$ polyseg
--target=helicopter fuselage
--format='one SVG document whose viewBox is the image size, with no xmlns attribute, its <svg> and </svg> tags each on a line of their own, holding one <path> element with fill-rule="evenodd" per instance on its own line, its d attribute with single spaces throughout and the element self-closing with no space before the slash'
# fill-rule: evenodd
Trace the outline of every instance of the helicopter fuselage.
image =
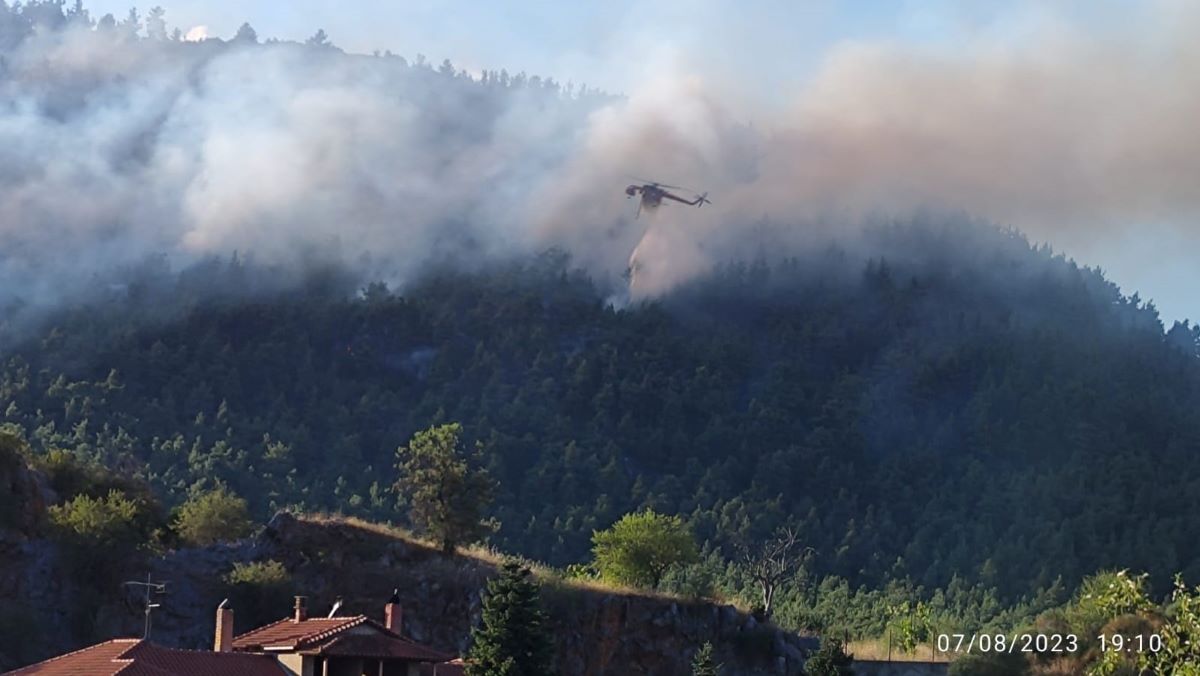
<svg viewBox="0 0 1200 676">
<path fill-rule="evenodd" d="M 641 194 L 641 208 L 646 209 L 652 209 L 661 205 L 663 199 L 667 194 L 665 190 L 652 185 L 631 185 L 626 188 L 627 196 L 632 197 Z"/>
<path fill-rule="evenodd" d="M 661 205 L 664 199 L 669 199 L 689 206 L 702 206 L 706 203 L 711 203 L 707 198 L 707 193 L 698 195 L 692 200 L 688 200 L 671 193 L 664 188 L 675 186 L 664 186 L 653 182 L 641 185 L 633 184 L 626 186 L 625 192 L 628 198 L 640 195 L 638 210 L 639 215 L 642 210 L 647 209 L 653 210 Z"/>
</svg>

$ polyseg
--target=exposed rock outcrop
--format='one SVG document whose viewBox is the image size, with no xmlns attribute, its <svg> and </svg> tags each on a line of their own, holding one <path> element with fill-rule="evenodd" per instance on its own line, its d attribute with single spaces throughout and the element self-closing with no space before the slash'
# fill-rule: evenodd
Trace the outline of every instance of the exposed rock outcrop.
<svg viewBox="0 0 1200 676">
<path fill-rule="evenodd" d="M 378 526 L 334 519 L 298 518 L 281 513 L 254 539 L 237 543 L 176 551 L 144 562 L 154 579 L 166 581 L 168 591 L 154 617 L 154 639 L 165 644 L 195 648 L 211 647 L 215 607 L 230 591 L 223 579 L 236 562 L 277 560 L 289 570 L 295 590 L 308 596 L 311 613 L 325 613 L 337 596 L 344 599 L 342 614 L 365 613 L 382 619 L 383 602 L 398 587 L 403 607 L 403 630 L 412 638 L 441 649 L 461 653 L 468 647 L 470 630 L 479 617 L 486 580 L 496 573 L 494 563 L 486 557 L 449 556 Z M 727 674 L 798 674 L 813 640 L 758 623 L 732 606 L 649 595 L 617 592 L 546 578 L 542 596 L 554 628 L 559 673 L 585 676 L 616 673 L 685 674 L 696 649 L 705 641 L 712 641 Z M 58 633 L 62 640 L 46 649 L 59 653 L 100 637 L 141 634 L 141 616 L 135 598 L 111 601 L 111 612 L 92 613 L 108 625 L 98 628 L 99 637 Z M 39 609 L 68 606 L 69 589 L 41 583 L 13 590 L 21 596 L 38 599 Z M 6 561 L 3 568 L 38 565 L 53 567 L 53 551 L 37 553 L 27 546 L 19 561 Z M 244 613 L 235 616 L 236 632 L 252 628 Z M 130 571 L 130 577 L 144 577 L 147 568 Z M 280 607 L 274 618 L 287 615 L 289 607 Z M 63 622 L 65 617 L 42 618 L 42 622 Z"/>
<path fill-rule="evenodd" d="M 10 449 L 0 447 L 0 546 L 7 542 L 24 541 L 39 532 L 46 520 L 47 506 L 55 501 L 54 493 L 48 486 L 44 475 L 30 467 L 23 459 Z"/>
</svg>

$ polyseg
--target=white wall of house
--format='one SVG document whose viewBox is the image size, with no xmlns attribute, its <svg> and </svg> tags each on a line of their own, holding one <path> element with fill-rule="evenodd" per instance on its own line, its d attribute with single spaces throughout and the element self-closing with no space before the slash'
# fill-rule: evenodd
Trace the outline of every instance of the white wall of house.
<svg viewBox="0 0 1200 676">
<path fill-rule="evenodd" d="M 298 654 L 278 654 L 276 657 L 282 666 L 295 676 L 314 676 L 313 669 L 312 659 Z"/>
</svg>

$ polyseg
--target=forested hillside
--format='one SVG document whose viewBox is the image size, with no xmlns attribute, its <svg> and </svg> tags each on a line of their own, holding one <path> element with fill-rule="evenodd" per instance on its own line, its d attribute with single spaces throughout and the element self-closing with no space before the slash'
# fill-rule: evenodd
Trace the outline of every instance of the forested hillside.
<svg viewBox="0 0 1200 676">
<path fill-rule="evenodd" d="M 481 447 L 499 490 L 492 513 L 503 524 L 492 540 L 502 548 L 561 566 L 586 559 L 592 533 L 640 506 L 682 516 L 710 549 L 764 537 L 779 525 L 793 524 L 816 553 L 809 573 L 874 586 L 903 578 L 928 588 L 994 587 L 997 599 L 1008 602 L 1109 566 L 1145 570 L 1161 585 L 1177 572 L 1200 579 L 1200 431 L 1196 328 L 1180 324 L 1165 333 L 1153 307 L 1124 296 L 1101 275 L 993 227 L 954 221 L 934 225 L 912 222 L 876 228 L 856 247 L 727 266 L 656 301 L 615 307 L 610 287 L 573 270 L 568 256 L 555 252 L 473 273 L 431 272 L 419 283 L 394 293 L 375 283 L 353 293 L 333 274 L 302 289 L 245 300 L 197 288 L 237 289 L 239 276 L 258 274 L 237 260 L 149 278 L 113 292 L 111 299 L 60 311 L 39 333 L 6 356 L 0 386 L 0 413 L 40 454 L 59 448 L 146 480 L 169 505 L 219 481 L 248 499 L 259 516 L 285 505 L 402 521 L 393 488 L 397 447 L 429 424 L 456 420 Z"/>
<path fill-rule="evenodd" d="M 960 108 L 997 121 L 1014 117 L 995 94 L 1013 81 L 1053 93 L 1036 123 L 986 135 L 928 113 L 926 101 L 888 108 L 848 94 L 868 90 L 905 104 L 908 90 L 939 91 L 879 67 L 889 52 L 835 48 L 796 107 L 758 110 L 734 92 L 668 68 L 628 98 L 467 59 L 344 52 L 319 28 L 307 41 L 261 36 L 247 22 L 225 39 L 168 24 L 165 9 L 94 17 L 81 0 L 0 1 L 0 665 L 18 664 L 101 639 L 141 621 L 122 583 L 182 558 L 211 556 L 190 585 L 258 612 L 261 599 L 355 574 L 309 575 L 342 546 L 317 537 L 299 557 L 264 545 L 292 511 L 322 532 L 389 533 L 396 525 L 430 541 L 420 586 L 455 577 L 454 553 L 537 568 L 542 584 L 705 609 L 730 634 L 712 650 L 753 663 L 802 656 L 782 642 L 803 629 L 925 654 L 940 631 L 1072 631 L 1086 642 L 1076 656 L 1048 650 L 1028 660 L 1045 674 L 1135 658 L 1104 650 L 1099 631 L 1166 637 L 1154 674 L 1200 660 L 1200 522 L 1200 325 L 1163 322 L 1153 304 L 1015 230 L 974 219 L 1008 217 L 1037 234 L 1118 232 L 1119 225 L 1194 213 L 1171 133 L 1126 147 L 1112 138 L 1141 136 L 1141 119 L 1120 111 L 1146 96 L 1073 95 L 1071 68 L 1002 69 L 1004 86 L 971 75 Z M 662 623 L 650 613 L 681 665 L 711 626 Z M 476 608 L 455 610 L 440 644 L 466 647 Z M 650 656 L 661 651 L 642 622 L 623 624 L 621 641 Z M 1079 137 L 1059 111 L 1117 109 Z M 403 563 L 372 548 L 365 559 L 382 581 Z M 1128 159 L 1146 157 L 1171 170 L 1132 181 Z M 578 650 L 596 637 L 578 630 L 565 643 Z M 175 638 L 200 636 L 190 619 Z M 985 214 L 941 212 L 954 203 Z M 43 626 L 67 627 L 48 642 Z"/>
</svg>

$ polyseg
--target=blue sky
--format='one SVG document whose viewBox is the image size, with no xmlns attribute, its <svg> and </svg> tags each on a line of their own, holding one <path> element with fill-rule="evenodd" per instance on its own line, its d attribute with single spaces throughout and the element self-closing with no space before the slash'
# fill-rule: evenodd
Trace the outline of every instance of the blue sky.
<svg viewBox="0 0 1200 676">
<path fill-rule="evenodd" d="M 169 23 L 184 30 L 203 25 L 210 36 L 229 38 L 245 20 L 264 38 L 302 40 L 321 28 L 344 50 L 363 53 L 386 49 L 409 58 L 421 53 L 437 64 L 446 58 L 468 70 L 505 68 L 624 93 L 636 87 L 650 65 L 670 56 L 687 59 L 687 66 L 726 81 L 746 80 L 746 73 L 755 73 L 754 84 L 766 98 L 801 88 L 833 47 L 846 42 L 897 42 L 950 51 L 968 48 L 979 40 L 1019 41 L 1034 26 L 1044 25 L 1046 17 L 1099 30 L 1120 30 L 1135 0 L 1092 0 L 1084 2 L 1055 2 L 968 0 L 611 0 L 600 2 L 537 0 L 505 0 L 500 2 L 428 0 L 389 1 L 385 0 L 161 0 Z M 96 17 L 107 11 L 123 18 L 130 5 L 128 0 L 94 0 L 87 3 Z"/>
<path fill-rule="evenodd" d="M 567 2 L 544 0 L 509 0 L 502 2 L 346 0 L 335 2 L 316 0 L 164 0 L 168 22 L 185 30 L 203 25 L 213 37 L 231 37 L 243 21 L 251 22 L 262 38 L 303 39 L 323 27 L 336 44 L 349 51 L 368 53 L 386 49 L 407 57 L 421 53 L 436 63 L 446 57 L 467 68 L 504 68 L 579 82 L 587 81 L 611 90 L 624 91 L 637 82 L 639 64 L 652 50 L 673 48 L 704 60 L 707 67 L 737 69 L 757 67 L 766 79 L 781 87 L 792 86 L 809 74 L 830 47 L 844 40 L 892 40 L 951 44 L 997 30 L 1019 29 L 1022 20 L 1036 5 L 976 1 L 919 0 L 830 0 L 737 2 L 732 0 Z M 120 18 L 131 5 L 123 0 L 100 0 L 87 3 L 95 16 L 109 11 Z"/>
</svg>

